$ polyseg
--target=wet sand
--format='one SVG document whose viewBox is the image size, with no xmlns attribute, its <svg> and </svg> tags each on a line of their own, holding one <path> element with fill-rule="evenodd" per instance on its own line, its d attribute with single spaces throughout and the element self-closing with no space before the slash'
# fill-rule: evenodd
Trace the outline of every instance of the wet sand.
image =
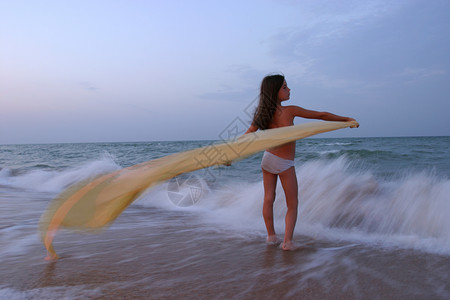
<svg viewBox="0 0 450 300">
<path fill-rule="evenodd" d="M 28 247 L 27 253 L 12 255 L 0 265 L 0 280 L 3 290 L 27 299 L 58 299 L 62 297 L 69 299 L 300 299 L 448 299 L 450 292 L 449 275 L 450 261 L 448 257 L 410 250 L 381 249 L 371 246 L 323 241 L 313 241 L 311 247 L 292 252 L 285 252 L 274 246 L 265 245 L 263 235 L 255 233 L 244 234 L 204 224 L 200 228 L 191 215 L 157 213 L 153 215 L 146 228 L 142 228 L 142 218 L 151 216 L 131 211 L 126 212 L 111 228 L 100 234 L 92 235 L 61 232 L 56 236 L 55 247 L 61 259 L 51 262 L 44 261 L 45 252 L 43 246 L 38 243 Z"/>
</svg>

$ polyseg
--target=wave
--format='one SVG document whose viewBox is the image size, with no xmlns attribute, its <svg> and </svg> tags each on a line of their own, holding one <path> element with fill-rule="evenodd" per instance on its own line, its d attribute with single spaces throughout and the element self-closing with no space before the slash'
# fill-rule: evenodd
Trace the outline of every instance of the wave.
<svg viewBox="0 0 450 300">
<path fill-rule="evenodd" d="M 386 243 L 393 243 L 398 242 L 401 246 L 406 240 L 409 246 L 438 251 L 450 252 L 450 181 L 438 178 L 430 173 L 412 173 L 392 181 L 379 181 L 370 172 L 356 173 L 350 170 L 350 164 L 344 159 L 339 159 L 330 164 L 322 162 L 314 162 L 306 164 L 299 170 L 298 177 L 305 179 L 300 182 L 300 191 L 302 195 L 300 218 L 301 222 L 311 227 L 326 229 L 330 233 L 347 238 L 354 236 L 360 240 L 372 241 Z"/>
<path fill-rule="evenodd" d="M 106 173 L 111 172 L 120 168 L 120 166 L 115 163 L 113 158 L 109 155 L 103 155 L 103 157 L 97 160 L 87 162 L 76 167 L 66 169 L 61 171 L 59 170 L 50 169 L 46 165 L 36 169 L 34 168 L 24 173 L 20 172 L 16 169 L 4 168 L 0 170 L 0 185 L 8 187 L 19 188 L 27 190 L 32 190 L 40 192 L 45 192 L 58 193 L 73 184 Z"/>
<path fill-rule="evenodd" d="M 338 157 L 344 156 L 348 157 L 352 159 L 365 159 L 376 158 L 377 160 L 392 159 L 400 159 L 405 160 L 409 159 L 407 155 L 401 155 L 397 153 L 391 151 L 381 150 L 370 150 L 366 149 L 352 150 L 339 150 L 331 150 L 321 151 L 317 152 L 322 155 L 322 157 L 330 159 L 340 158 Z"/>
<path fill-rule="evenodd" d="M 377 177 L 369 170 L 364 170 L 360 163 L 347 157 L 342 156 L 335 159 L 320 159 L 304 162 L 296 167 L 299 184 L 299 215 L 296 233 L 313 237 L 416 249 L 433 252 L 450 254 L 450 181 L 430 172 L 412 172 L 381 179 Z M 251 182 L 244 176 L 213 185 L 197 173 L 176 179 L 151 188 L 134 203 L 132 207 L 155 207 L 166 210 L 183 211 L 198 215 L 202 222 L 219 224 L 225 228 L 236 228 L 239 232 L 248 231 L 263 232 L 265 227 L 261 216 L 263 193 L 263 185 L 261 181 Z M 64 170 L 32 170 L 22 175 L 14 175 L 13 170 L 6 168 L 0 169 L 0 185 L 57 194 L 72 184 L 121 168 L 110 155 L 106 155 L 101 158 Z M 275 225 L 279 233 L 284 232 L 284 218 L 286 211 L 284 193 L 279 183 L 274 209 Z"/>
<path fill-rule="evenodd" d="M 296 232 L 300 234 L 335 240 L 346 240 L 354 242 L 419 249 L 436 253 L 450 253 L 450 180 L 441 179 L 430 173 L 412 173 L 390 181 L 380 181 L 369 171 L 356 172 L 348 159 L 342 157 L 335 160 L 321 160 L 308 162 L 296 168 L 299 181 L 299 214 Z M 149 190 L 136 204 L 140 205 L 175 210 L 186 210 L 200 214 L 205 222 L 211 222 L 242 230 L 263 230 L 264 226 L 261 215 L 263 194 L 262 182 L 250 183 L 240 181 L 227 184 L 219 189 L 206 189 L 192 207 L 180 207 L 170 201 L 170 188 L 168 184 Z M 277 190 L 277 196 L 274 207 L 274 213 L 276 229 L 281 234 L 284 230 L 284 218 L 286 211 L 284 193 L 279 183 Z M 192 193 L 186 186 L 185 195 Z M 203 184 L 195 186 L 197 190 L 202 188 Z"/>
</svg>

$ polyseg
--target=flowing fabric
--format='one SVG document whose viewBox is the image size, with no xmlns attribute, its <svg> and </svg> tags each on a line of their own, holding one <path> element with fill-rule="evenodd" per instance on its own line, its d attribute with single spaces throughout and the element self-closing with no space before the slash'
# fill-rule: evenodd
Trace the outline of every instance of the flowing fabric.
<svg viewBox="0 0 450 300">
<path fill-rule="evenodd" d="M 107 174 L 98 177 L 90 181 L 78 183 L 70 187 L 53 200 L 42 216 L 40 222 L 40 230 L 42 239 L 48 253 L 47 259 L 54 259 L 58 258 L 53 246 L 53 241 L 56 231 L 63 228 L 93 231 L 100 229 L 111 223 L 143 192 L 150 187 L 163 182 L 181 174 L 216 165 L 224 165 L 243 158 L 263 150 L 320 133 L 348 127 L 357 127 L 358 122 L 338 122 L 322 121 L 259 131 L 244 135 L 237 139 L 220 144 L 216 144 L 170 155 L 142 163 Z"/>
</svg>

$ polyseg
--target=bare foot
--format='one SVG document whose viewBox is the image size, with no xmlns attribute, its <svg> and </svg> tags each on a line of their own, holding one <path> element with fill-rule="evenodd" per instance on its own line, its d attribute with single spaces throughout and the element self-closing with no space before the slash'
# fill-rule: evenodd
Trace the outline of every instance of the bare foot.
<svg viewBox="0 0 450 300">
<path fill-rule="evenodd" d="M 281 249 L 285 251 L 294 251 L 300 249 L 302 246 L 295 243 L 291 241 L 287 242 L 285 242 L 281 244 Z"/>
<path fill-rule="evenodd" d="M 52 254 L 48 253 L 46 257 L 45 258 L 46 261 L 53 261 L 58 259 L 59 257 L 56 253 Z"/>
<path fill-rule="evenodd" d="M 271 235 L 267 237 L 266 242 L 269 245 L 279 245 L 281 242 L 276 235 Z"/>
</svg>

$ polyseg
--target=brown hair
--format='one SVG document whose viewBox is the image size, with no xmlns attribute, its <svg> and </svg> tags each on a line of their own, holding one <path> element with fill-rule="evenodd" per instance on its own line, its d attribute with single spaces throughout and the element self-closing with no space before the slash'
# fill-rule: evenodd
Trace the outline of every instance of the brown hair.
<svg viewBox="0 0 450 300">
<path fill-rule="evenodd" d="M 268 129 L 269 125 L 272 120 L 278 104 L 278 93 L 282 86 L 286 78 L 282 75 L 270 75 L 265 77 L 262 81 L 260 90 L 259 101 L 258 107 L 256 108 L 253 119 L 252 124 L 256 126 L 262 130 Z"/>
</svg>

